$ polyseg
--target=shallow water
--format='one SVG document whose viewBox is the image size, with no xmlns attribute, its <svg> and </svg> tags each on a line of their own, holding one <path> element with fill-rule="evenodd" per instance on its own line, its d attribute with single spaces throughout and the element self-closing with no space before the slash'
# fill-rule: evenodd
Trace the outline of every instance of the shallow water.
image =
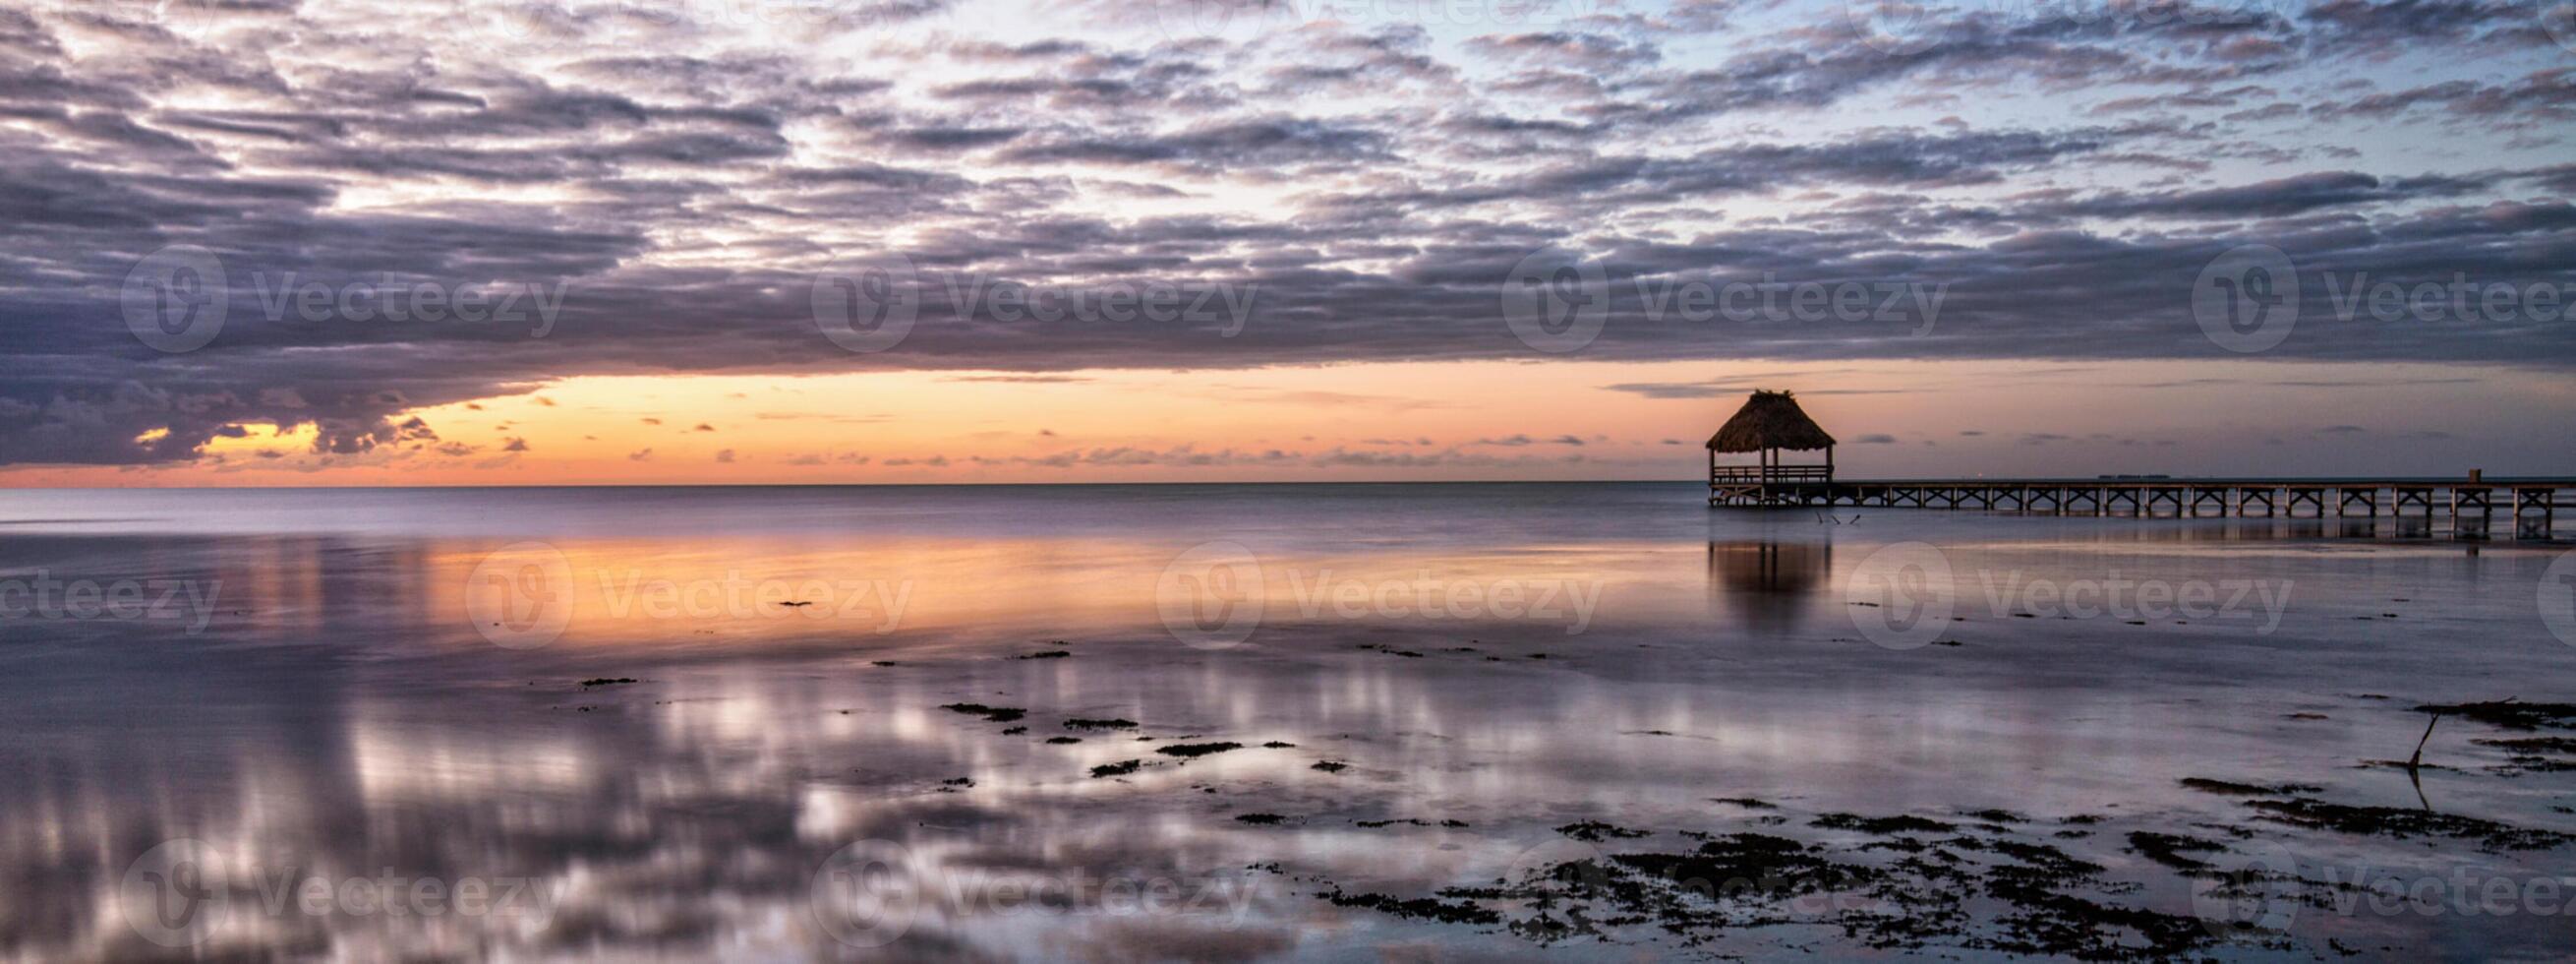
<svg viewBox="0 0 2576 964">
<path fill-rule="evenodd" d="M 13 958 L 388 957 L 843 959 L 1441 959 L 2034 953 L 2011 900 L 1973 899 L 1956 925 L 1870 950 L 1843 914 L 1898 916 L 1941 882 L 1903 878 L 1878 895 L 1822 893 L 1719 926 L 1651 918 L 1560 933 L 1509 924 L 1564 911 L 1492 896 L 1500 922 L 1447 922 L 1370 903 L 1524 879 L 1573 862 L 1697 848 L 1696 834 L 1770 834 L 1880 862 L 1908 835 L 1814 825 L 1823 814 L 1915 815 L 1951 826 L 1911 836 L 1961 853 L 2029 840 L 2097 867 L 2062 893 L 2208 924 L 2208 956 L 2260 959 L 2548 956 L 2576 951 L 2576 848 L 2297 825 L 2257 800 L 2382 807 L 2576 835 L 2576 773 L 2486 741 L 2546 738 L 2452 715 L 2435 726 L 2415 781 L 2403 767 L 2436 702 L 2569 700 L 2576 631 L 2548 607 L 2572 568 L 2564 543 L 2459 540 L 2390 522 L 2053 518 L 1942 512 L 1709 512 L 1686 484 L 0 492 L 0 954 Z M 2208 873 L 2184 873 L 2137 850 L 2134 831 L 2209 840 Z M 2253 868 L 2305 882 L 2218 900 L 2220 873 Z M 2186 777 L 2314 788 L 2235 796 L 2184 787 Z M 1242 746 L 1193 758 L 1155 750 L 1217 741 Z M 1135 728 L 1068 729 L 1074 718 L 1134 720 Z M 947 704 L 1022 710 L 992 721 Z"/>
</svg>

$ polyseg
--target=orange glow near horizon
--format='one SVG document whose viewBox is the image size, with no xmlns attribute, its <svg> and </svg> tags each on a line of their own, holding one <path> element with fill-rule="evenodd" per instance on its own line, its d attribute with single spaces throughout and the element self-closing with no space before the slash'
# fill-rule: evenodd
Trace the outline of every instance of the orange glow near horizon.
<svg viewBox="0 0 2576 964">
<path fill-rule="evenodd" d="M 1843 443 L 1837 461 L 1850 476 L 2259 471 L 2347 472 L 2410 471 L 2386 461 L 2399 456 L 2505 473 L 2565 468 L 2512 462 L 2549 457 L 2526 442 L 2466 435 L 2457 425 L 2499 426 L 2491 417 L 2509 399 L 2533 421 L 2568 420 L 2576 390 L 2540 374 L 2425 365 L 2341 365 L 2258 362 L 1579 362 L 1472 361 L 1197 371 L 1131 370 L 1059 373 L 905 372 L 807 376 L 603 376 L 562 379 L 526 393 L 410 410 L 439 436 L 347 456 L 312 452 L 313 427 L 244 426 L 243 437 L 214 439 L 199 461 L 150 467 L 28 466 L 0 471 L 0 486 L 168 486 L 975 483 L 1523 479 L 1689 479 L 1704 457 L 1698 445 L 1753 387 L 1788 388 Z"/>
</svg>

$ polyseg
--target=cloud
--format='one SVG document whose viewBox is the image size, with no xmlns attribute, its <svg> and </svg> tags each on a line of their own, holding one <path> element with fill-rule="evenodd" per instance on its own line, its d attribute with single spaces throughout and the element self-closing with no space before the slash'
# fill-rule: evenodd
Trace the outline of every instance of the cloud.
<svg viewBox="0 0 2576 964">
<path fill-rule="evenodd" d="M 2576 71 L 2525 6 L 2354 0 L 2161 18 L 2115 6 L 2083 18 L 2042 7 L 1932 9 L 1897 45 L 1866 43 L 1839 9 L 1691 2 L 1441 38 L 1418 26 L 1314 22 L 1258 37 L 1171 40 L 1129 4 L 1031 8 L 1008 44 L 929 29 L 945 2 L 845 4 L 794 14 L 800 39 L 869 45 L 860 59 L 805 57 L 705 8 L 651 18 L 586 16 L 584 5 L 349 3 L 200 4 L 204 22 L 169 30 L 146 4 L 40 4 L 0 16 L 0 220 L 0 464 L 152 465 L 190 460 L 242 425 L 313 434 L 315 464 L 445 444 L 420 412 L 520 395 L 578 376 L 934 371 L 968 383 L 1059 384 L 1122 368 L 1196 371 L 1372 361 L 1540 358 L 1507 325 L 1499 295 L 1533 251 L 1599 270 L 1602 333 L 1576 357 L 1591 360 L 2232 359 L 2201 332 L 2188 297 L 2203 267 L 2240 244 L 2272 245 L 2295 260 L 2303 306 L 2294 332 L 2262 359 L 2576 367 L 2563 323 L 2338 324 L 2325 279 L 2576 287 L 2576 171 L 2565 159 Z M 1938 323 L 1690 319 L 1654 292 L 1735 285 L 1910 286 L 1943 294 Z M 813 294 L 861 255 L 900 255 L 918 323 L 889 351 L 848 352 L 822 335 Z M 125 287 L 142 257 L 174 244 L 211 252 L 225 277 L 198 303 L 144 270 L 134 305 L 223 307 L 221 332 L 197 351 L 164 355 L 135 336 Z M 1076 320 L 963 293 L 997 281 L 1048 294 L 1171 290 L 1191 309 Z M 1381 413 L 1398 403 L 1357 393 L 1237 391 L 1217 398 Z M 1752 386 L 1719 379 L 1607 385 L 1647 399 L 1718 399 Z M 342 293 L 404 314 L 347 317 Z M 2382 143 L 2443 144 L 2435 155 L 2362 149 Z"/>
</svg>

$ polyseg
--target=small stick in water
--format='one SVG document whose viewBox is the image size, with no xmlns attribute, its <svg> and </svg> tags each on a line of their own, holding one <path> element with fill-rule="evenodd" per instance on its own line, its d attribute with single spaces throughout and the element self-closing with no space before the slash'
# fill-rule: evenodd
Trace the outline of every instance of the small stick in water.
<svg viewBox="0 0 2576 964">
<path fill-rule="evenodd" d="M 2433 712 L 2419 743 L 2407 764 L 2410 773 L 2417 771 L 2420 766 L 2422 751 L 2441 716 L 2440 712 Z"/>
</svg>

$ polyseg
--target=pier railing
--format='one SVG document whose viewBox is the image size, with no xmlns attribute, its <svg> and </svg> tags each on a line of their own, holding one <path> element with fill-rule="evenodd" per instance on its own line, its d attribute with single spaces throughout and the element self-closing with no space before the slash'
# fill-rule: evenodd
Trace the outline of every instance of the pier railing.
<svg viewBox="0 0 2576 964">
<path fill-rule="evenodd" d="M 1775 482 L 1780 483 L 1822 483 L 1832 481 L 1833 469 L 1825 466 L 1740 466 L 1713 466 L 1711 472 L 1711 483 Z"/>
<path fill-rule="evenodd" d="M 2537 525 L 2546 536 L 2559 508 L 2576 508 L 2576 478 L 2198 478 L 2120 477 L 2085 479 L 1914 479 L 1870 480 L 1793 478 L 1786 475 L 1806 467 L 1746 467 L 1724 467 L 1711 473 L 1710 506 L 1863 507 L 2038 512 L 2108 516 L 2265 516 L 2306 517 L 2448 516 L 2457 528 L 2465 518 L 2484 522 L 2499 514 Z"/>
</svg>

